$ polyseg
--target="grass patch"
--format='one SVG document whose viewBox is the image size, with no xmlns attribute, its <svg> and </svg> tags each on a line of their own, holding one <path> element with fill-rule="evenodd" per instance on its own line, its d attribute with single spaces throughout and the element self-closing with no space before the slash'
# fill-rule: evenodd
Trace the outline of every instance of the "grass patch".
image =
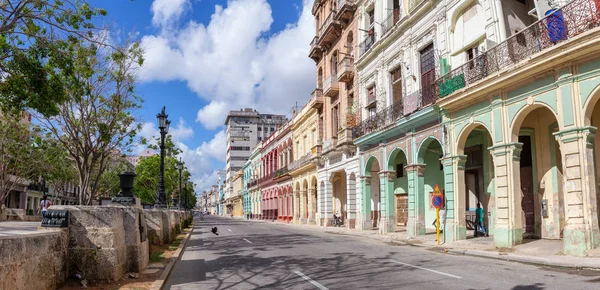
<svg viewBox="0 0 600 290">
<path fill-rule="evenodd" d="M 149 261 L 152 263 L 161 263 L 165 262 L 166 258 L 165 257 L 164 251 L 162 252 L 151 252 L 150 255 Z"/>
</svg>

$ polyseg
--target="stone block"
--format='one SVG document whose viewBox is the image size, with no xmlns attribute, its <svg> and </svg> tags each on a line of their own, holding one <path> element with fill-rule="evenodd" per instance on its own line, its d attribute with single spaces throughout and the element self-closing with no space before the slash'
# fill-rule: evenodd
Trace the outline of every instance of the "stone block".
<svg viewBox="0 0 600 290">
<path fill-rule="evenodd" d="M 0 289 L 13 289 L 17 290 L 26 289 L 56 289 L 61 286 L 68 277 L 67 262 L 68 230 L 54 230 L 52 231 L 44 231 L 38 234 L 31 235 L 0 238 Z"/>
</svg>

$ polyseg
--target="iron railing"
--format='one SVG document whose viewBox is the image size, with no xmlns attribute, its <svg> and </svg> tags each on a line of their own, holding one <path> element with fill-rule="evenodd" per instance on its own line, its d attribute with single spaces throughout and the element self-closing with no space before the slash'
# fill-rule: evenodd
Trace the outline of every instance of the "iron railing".
<svg viewBox="0 0 600 290">
<path fill-rule="evenodd" d="M 274 172 L 274 178 L 278 178 L 283 176 L 288 173 L 288 166 L 285 166 L 279 169 Z"/>
<path fill-rule="evenodd" d="M 386 34 L 394 25 L 400 21 L 401 15 L 401 11 L 400 7 L 395 9 L 391 10 L 386 19 L 382 22 L 381 26 L 382 32 L 382 36 Z"/>
<path fill-rule="evenodd" d="M 375 42 L 376 38 L 376 31 L 375 33 L 374 28 L 373 26 L 373 30 L 367 37 L 367 38 L 362 41 L 359 46 L 359 50 L 360 56 L 364 55 L 372 46 Z"/>
<path fill-rule="evenodd" d="M 352 128 L 352 134 L 355 139 L 362 136 L 385 128 L 391 125 L 395 124 L 396 120 L 397 120 L 403 116 L 404 109 L 402 101 L 399 101 L 373 115 L 362 121 L 356 127 Z"/>
<path fill-rule="evenodd" d="M 296 160 L 289 164 L 288 167 L 290 171 L 298 168 L 309 162 L 312 158 L 313 157 L 313 153 L 312 152 L 308 152 L 308 153 Z"/>
<path fill-rule="evenodd" d="M 584 32 L 600 26 L 600 2 L 593 0 L 574 0 L 540 20 L 476 57 L 436 80 L 434 88 L 436 97 L 445 97 L 460 89 L 471 85 L 485 78 L 490 75 L 513 66 L 521 61 L 557 44 L 571 39 Z"/>
</svg>

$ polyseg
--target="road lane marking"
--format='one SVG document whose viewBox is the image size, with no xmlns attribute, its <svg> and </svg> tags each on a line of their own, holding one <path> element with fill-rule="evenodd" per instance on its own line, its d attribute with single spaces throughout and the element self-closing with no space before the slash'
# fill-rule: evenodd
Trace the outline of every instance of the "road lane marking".
<svg viewBox="0 0 600 290">
<path fill-rule="evenodd" d="M 322 290 L 329 290 L 328 288 L 313 280 L 309 277 L 302 273 L 298 271 L 294 271 L 294 273 L 300 276 L 304 279 L 306 280 L 318 288 Z"/>
<path fill-rule="evenodd" d="M 415 268 L 427 271 L 446 276 L 458 279 L 462 279 L 462 277 L 446 273 L 418 266 L 405 263 L 393 260 L 391 260 L 391 262 Z"/>
<path fill-rule="evenodd" d="M 253 243 L 251 242 L 245 238 L 243 238 L 243 240 L 251 244 Z"/>
<path fill-rule="evenodd" d="M 228 229 L 229 232 L 231 232 L 231 229 Z"/>
</svg>

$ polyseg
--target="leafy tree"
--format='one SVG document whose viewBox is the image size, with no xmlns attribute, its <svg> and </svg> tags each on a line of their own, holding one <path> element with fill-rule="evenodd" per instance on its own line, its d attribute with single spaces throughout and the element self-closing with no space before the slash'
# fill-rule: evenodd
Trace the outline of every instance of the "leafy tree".
<svg viewBox="0 0 600 290">
<path fill-rule="evenodd" d="M 30 130 L 29 115 L 24 113 L 20 117 L 0 114 L 0 204 L 3 204 L 9 193 L 14 190 L 19 190 L 26 186 L 30 180 L 37 179 L 41 171 L 43 153 L 41 149 L 35 146 L 35 139 L 34 135 Z"/>
<path fill-rule="evenodd" d="M 127 171 L 133 171 L 133 166 L 122 156 L 111 156 L 104 172 L 103 172 L 98 180 L 98 184 L 96 185 L 98 197 L 113 197 L 117 195 L 121 190 L 120 185 L 120 180 L 119 173 Z"/>
<path fill-rule="evenodd" d="M 0 107 L 7 111 L 18 112 L 27 108 L 33 109 L 45 116 L 55 115 L 60 112 L 60 104 L 74 97 L 69 91 L 68 87 L 73 85 L 73 81 L 84 81 L 78 77 L 80 72 L 77 67 L 76 60 L 77 46 L 83 41 L 100 42 L 98 36 L 102 34 L 100 29 L 95 28 L 92 22 L 95 17 L 106 15 L 106 11 L 91 7 L 85 0 L 1 0 L 0 5 L 0 74 L 2 78 L 0 85 Z"/>
<path fill-rule="evenodd" d="M 49 132 L 64 146 L 68 153 L 69 158 L 74 162 L 77 172 L 78 182 L 81 188 L 80 204 L 90 204 L 93 197 L 97 195 L 99 180 L 106 169 L 111 156 L 119 155 L 134 142 L 135 136 L 140 127 L 135 125 L 135 120 L 132 111 L 140 107 L 141 100 L 135 93 L 135 84 L 136 70 L 143 63 L 141 47 L 136 43 L 114 48 L 110 47 L 102 47 L 98 49 L 93 45 L 78 45 L 75 53 L 76 57 L 75 64 L 73 68 L 76 74 L 75 80 L 68 82 L 67 93 L 69 97 L 63 104 L 58 105 L 59 113 L 56 117 L 38 116 L 42 125 Z M 60 75 L 64 79 L 69 79 L 69 75 Z"/>
<path fill-rule="evenodd" d="M 54 193 L 64 195 L 69 187 L 78 184 L 77 173 L 74 162 L 69 157 L 68 153 L 65 147 L 48 132 L 42 132 L 40 128 L 36 126 L 32 129 L 36 134 L 34 135 L 36 147 L 43 151 L 41 164 L 42 163 L 39 174 L 53 189 Z"/>
</svg>

